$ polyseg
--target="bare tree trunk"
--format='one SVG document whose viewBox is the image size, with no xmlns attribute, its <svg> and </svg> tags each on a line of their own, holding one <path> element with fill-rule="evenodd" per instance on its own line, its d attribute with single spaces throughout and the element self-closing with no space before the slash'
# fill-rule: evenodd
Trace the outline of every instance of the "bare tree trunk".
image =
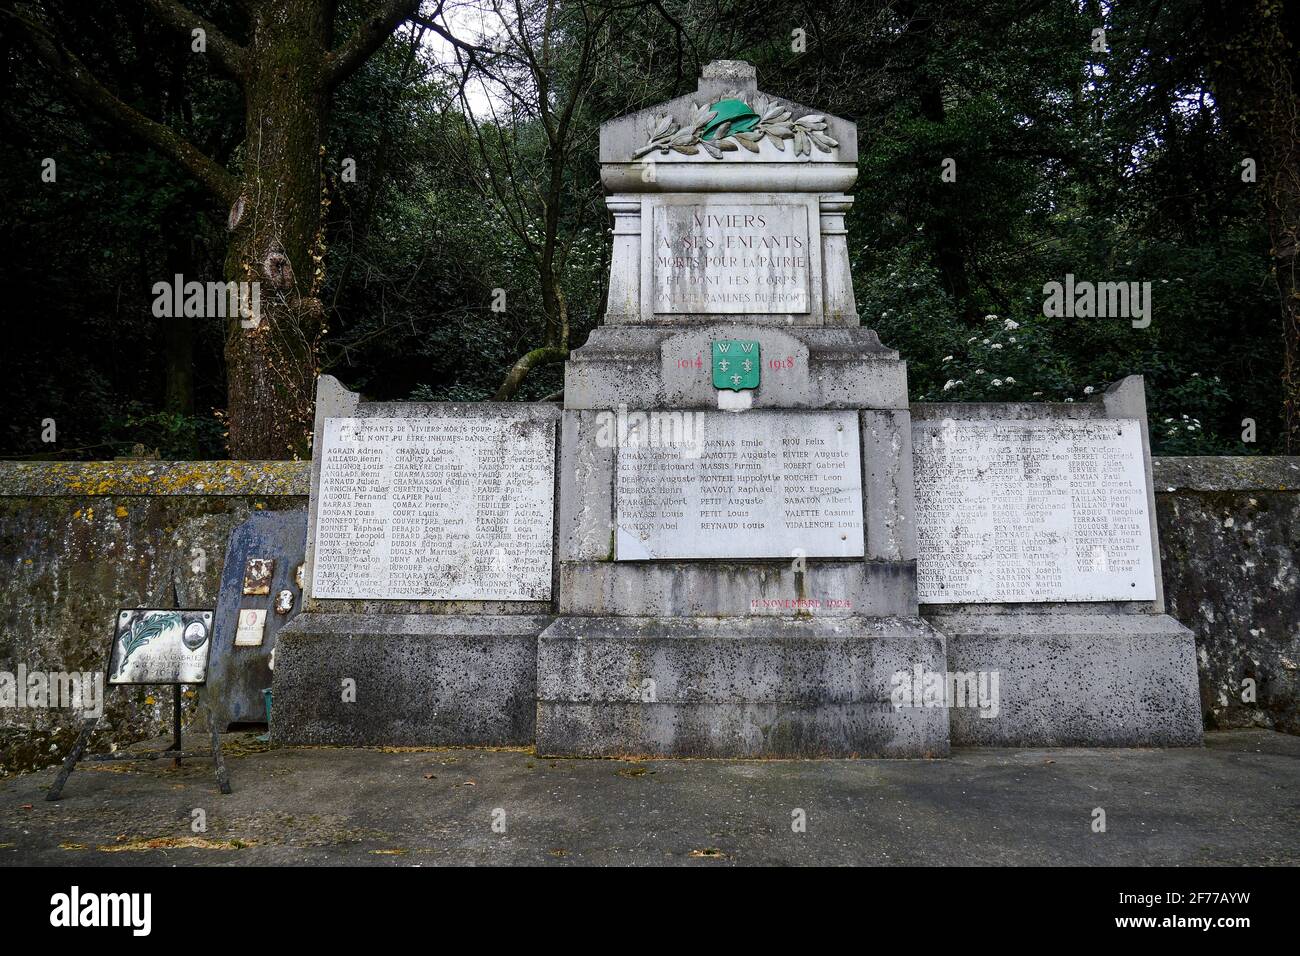
<svg viewBox="0 0 1300 956">
<path fill-rule="evenodd" d="M 235 458 L 254 459 L 309 455 L 318 343 L 323 315 L 317 295 L 323 195 L 321 157 L 326 105 L 323 65 L 328 27 L 324 0 L 283 0 L 256 6 L 245 89 L 246 138 L 240 195 L 231 213 L 232 234 L 225 267 L 227 281 L 260 282 L 261 313 L 258 321 L 235 317 L 229 320 L 225 350 L 227 364 L 229 448 Z"/>
</svg>

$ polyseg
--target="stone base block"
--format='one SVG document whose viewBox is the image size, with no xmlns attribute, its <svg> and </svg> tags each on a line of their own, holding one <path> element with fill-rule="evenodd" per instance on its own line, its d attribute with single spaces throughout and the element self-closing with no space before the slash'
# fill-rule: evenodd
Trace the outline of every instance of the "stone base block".
<svg viewBox="0 0 1300 956">
<path fill-rule="evenodd" d="M 547 616 L 497 615 L 375 615 L 302 613 L 280 632 L 275 664 L 271 737 L 277 743 L 367 745 L 528 745 L 534 738 L 537 636 L 552 619 Z M 344 680 L 355 680 L 355 702 L 344 701 Z"/>
<path fill-rule="evenodd" d="M 955 707 L 949 712 L 953 745 L 994 746 L 1199 746 L 1202 732 L 1194 638 L 1192 632 L 1167 615 L 1121 612 L 1086 614 L 1075 613 L 942 611 L 925 616 L 947 638 L 948 670 L 961 673 L 982 672 L 999 675 L 997 716 L 985 717 L 977 707 Z"/>
<path fill-rule="evenodd" d="M 921 666 L 943 669 L 945 657 L 943 637 L 918 618 L 773 619 L 746 617 L 716 619 L 561 617 L 538 640 L 537 751 L 541 755 L 748 757 L 935 757 L 948 755 L 947 712 L 941 708 L 895 708 L 890 700 L 894 674 Z"/>
</svg>

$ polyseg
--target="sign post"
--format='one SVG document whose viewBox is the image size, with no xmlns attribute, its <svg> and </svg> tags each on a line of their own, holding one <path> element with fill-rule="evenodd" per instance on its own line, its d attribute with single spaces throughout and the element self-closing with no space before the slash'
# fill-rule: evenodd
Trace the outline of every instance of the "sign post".
<svg viewBox="0 0 1300 956">
<path fill-rule="evenodd" d="M 182 758 L 209 756 L 203 752 L 184 752 L 181 726 L 182 707 L 181 688 L 186 685 L 202 685 L 205 681 L 213 630 L 213 611 L 201 609 L 121 609 L 117 614 L 106 666 L 107 686 L 173 685 L 173 743 L 161 752 L 83 756 L 100 717 L 87 717 L 76 741 L 46 796 L 47 801 L 57 801 L 78 761 L 120 761 L 153 760 L 171 755 L 175 767 L 181 767 Z M 220 745 L 219 726 L 211 722 L 211 754 L 220 791 L 225 795 L 232 792 Z"/>
</svg>

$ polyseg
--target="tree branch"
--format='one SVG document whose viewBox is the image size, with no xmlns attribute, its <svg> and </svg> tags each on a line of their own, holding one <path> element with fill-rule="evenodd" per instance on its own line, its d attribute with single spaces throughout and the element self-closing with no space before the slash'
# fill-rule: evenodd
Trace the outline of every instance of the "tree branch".
<svg viewBox="0 0 1300 956">
<path fill-rule="evenodd" d="M 435 20 L 441 14 L 442 2 L 432 16 L 416 14 L 410 18 L 414 22 L 431 30 L 442 37 L 455 48 L 468 53 L 499 54 L 500 52 L 488 47 L 481 46 L 461 40 Z"/>
<path fill-rule="evenodd" d="M 178 163 L 228 207 L 238 198 L 238 183 L 229 172 L 168 127 L 145 116 L 120 100 L 98 81 L 74 54 L 60 47 L 47 30 L 10 10 L 4 10 L 39 59 L 62 79 L 68 91 L 90 108 Z"/>
<path fill-rule="evenodd" d="M 206 51 L 216 65 L 229 76 L 236 79 L 243 79 L 247 72 L 248 54 L 245 48 L 228 37 L 217 27 L 203 17 L 191 11 L 177 0 L 140 0 L 156 17 L 174 30 L 187 34 L 196 28 L 201 28 L 205 34 Z"/>
<path fill-rule="evenodd" d="M 543 347 L 533 350 L 520 357 L 512 367 L 491 400 L 499 402 L 511 400 L 518 391 L 531 370 L 539 366 L 561 362 L 568 358 L 569 352 L 567 348 Z"/>
<path fill-rule="evenodd" d="M 367 16 L 346 42 L 326 55 L 324 65 L 324 83 L 327 88 L 331 88 L 344 80 L 363 64 L 390 36 L 400 23 L 411 18 L 418 12 L 419 0 L 388 0 Z"/>
</svg>

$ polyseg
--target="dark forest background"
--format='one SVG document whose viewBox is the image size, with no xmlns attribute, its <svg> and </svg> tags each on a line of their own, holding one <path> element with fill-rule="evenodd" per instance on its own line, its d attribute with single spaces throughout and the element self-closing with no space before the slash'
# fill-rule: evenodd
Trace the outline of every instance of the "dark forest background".
<svg viewBox="0 0 1300 956">
<path fill-rule="evenodd" d="M 480 400 L 499 394 L 511 366 L 565 323 L 558 349 L 580 346 L 602 312 L 610 240 L 598 177 L 596 131 L 601 121 L 693 90 L 701 64 L 720 57 L 756 63 L 761 89 L 858 122 L 861 169 L 848 233 L 860 315 L 908 360 L 912 399 L 1079 401 L 1129 372 L 1145 374 L 1155 450 L 1162 455 L 1282 452 L 1286 334 L 1265 190 L 1268 169 L 1242 178 L 1252 147 L 1251 115 L 1231 100 L 1250 49 L 1225 50 L 1221 8 L 1198 0 L 998 0 L 830 3 L 666 1 L 610 8 L 578 3 L 511 6 L 535 30 L 493 45 L 466 28 L 452 6 L 426 3 L 333 92 L 322 142 L 318 368 L 378 400 Z M 144 3 L 0 3 L 0 272 L 4 336 L 0 351 L 0 457 L 110 458 L 140 446 L 165 458 L 227 456 L 226 326 L 217 320 L 154 317 L 152 285 L 161 280 L 223 278 L 229 212 L 172 160 L 73 94 L 15 24 L 41 24 L 122 102 L 181 135 L 231 171 L 246 163 L 246 98 Z M 1120 320 L 1045 319 L 1042 286 L 1067 274 L 1095 281 L 1152 281 L 1153 323 L 1141 331 Z M 561 365 L 552 360 L 533 367 L 511 397 L 535 401 L 561 388 Z M 187 5 L 242 40 L 242 3 L 195 0 Z M 503 108 L 465 115 L 476 83 L 514 87 L 488 101 Z M 539 100 L 527 53 L 546 41 L 548 92 Z M 572 102 L 569 123 L 558 146 L 542 114 Z M 340 3 L 333 28 L 340 33 L 367 14 L 368 5 Z M 57 181 L 42 182 L 43 158 L 56 159 Z M 943 159 L 956 159 L 956 182 L 941 181 Z M 1257 422 L 1257 442 L 1241 441 L 1245 418 Z M 58 440 L 42 442 L 43 420 L 55 419 Z M 356 160 L 356 182 L 341 176 L 345 158 Z M 1095 28 L 1104 27 L 1107 52 L 1095 50 Z M 794 30 L 805 31 L 806 50 L 792 50 Z M 495 289 L 505 290 L 505 311 L 493 311 Z"/>
</svg>

